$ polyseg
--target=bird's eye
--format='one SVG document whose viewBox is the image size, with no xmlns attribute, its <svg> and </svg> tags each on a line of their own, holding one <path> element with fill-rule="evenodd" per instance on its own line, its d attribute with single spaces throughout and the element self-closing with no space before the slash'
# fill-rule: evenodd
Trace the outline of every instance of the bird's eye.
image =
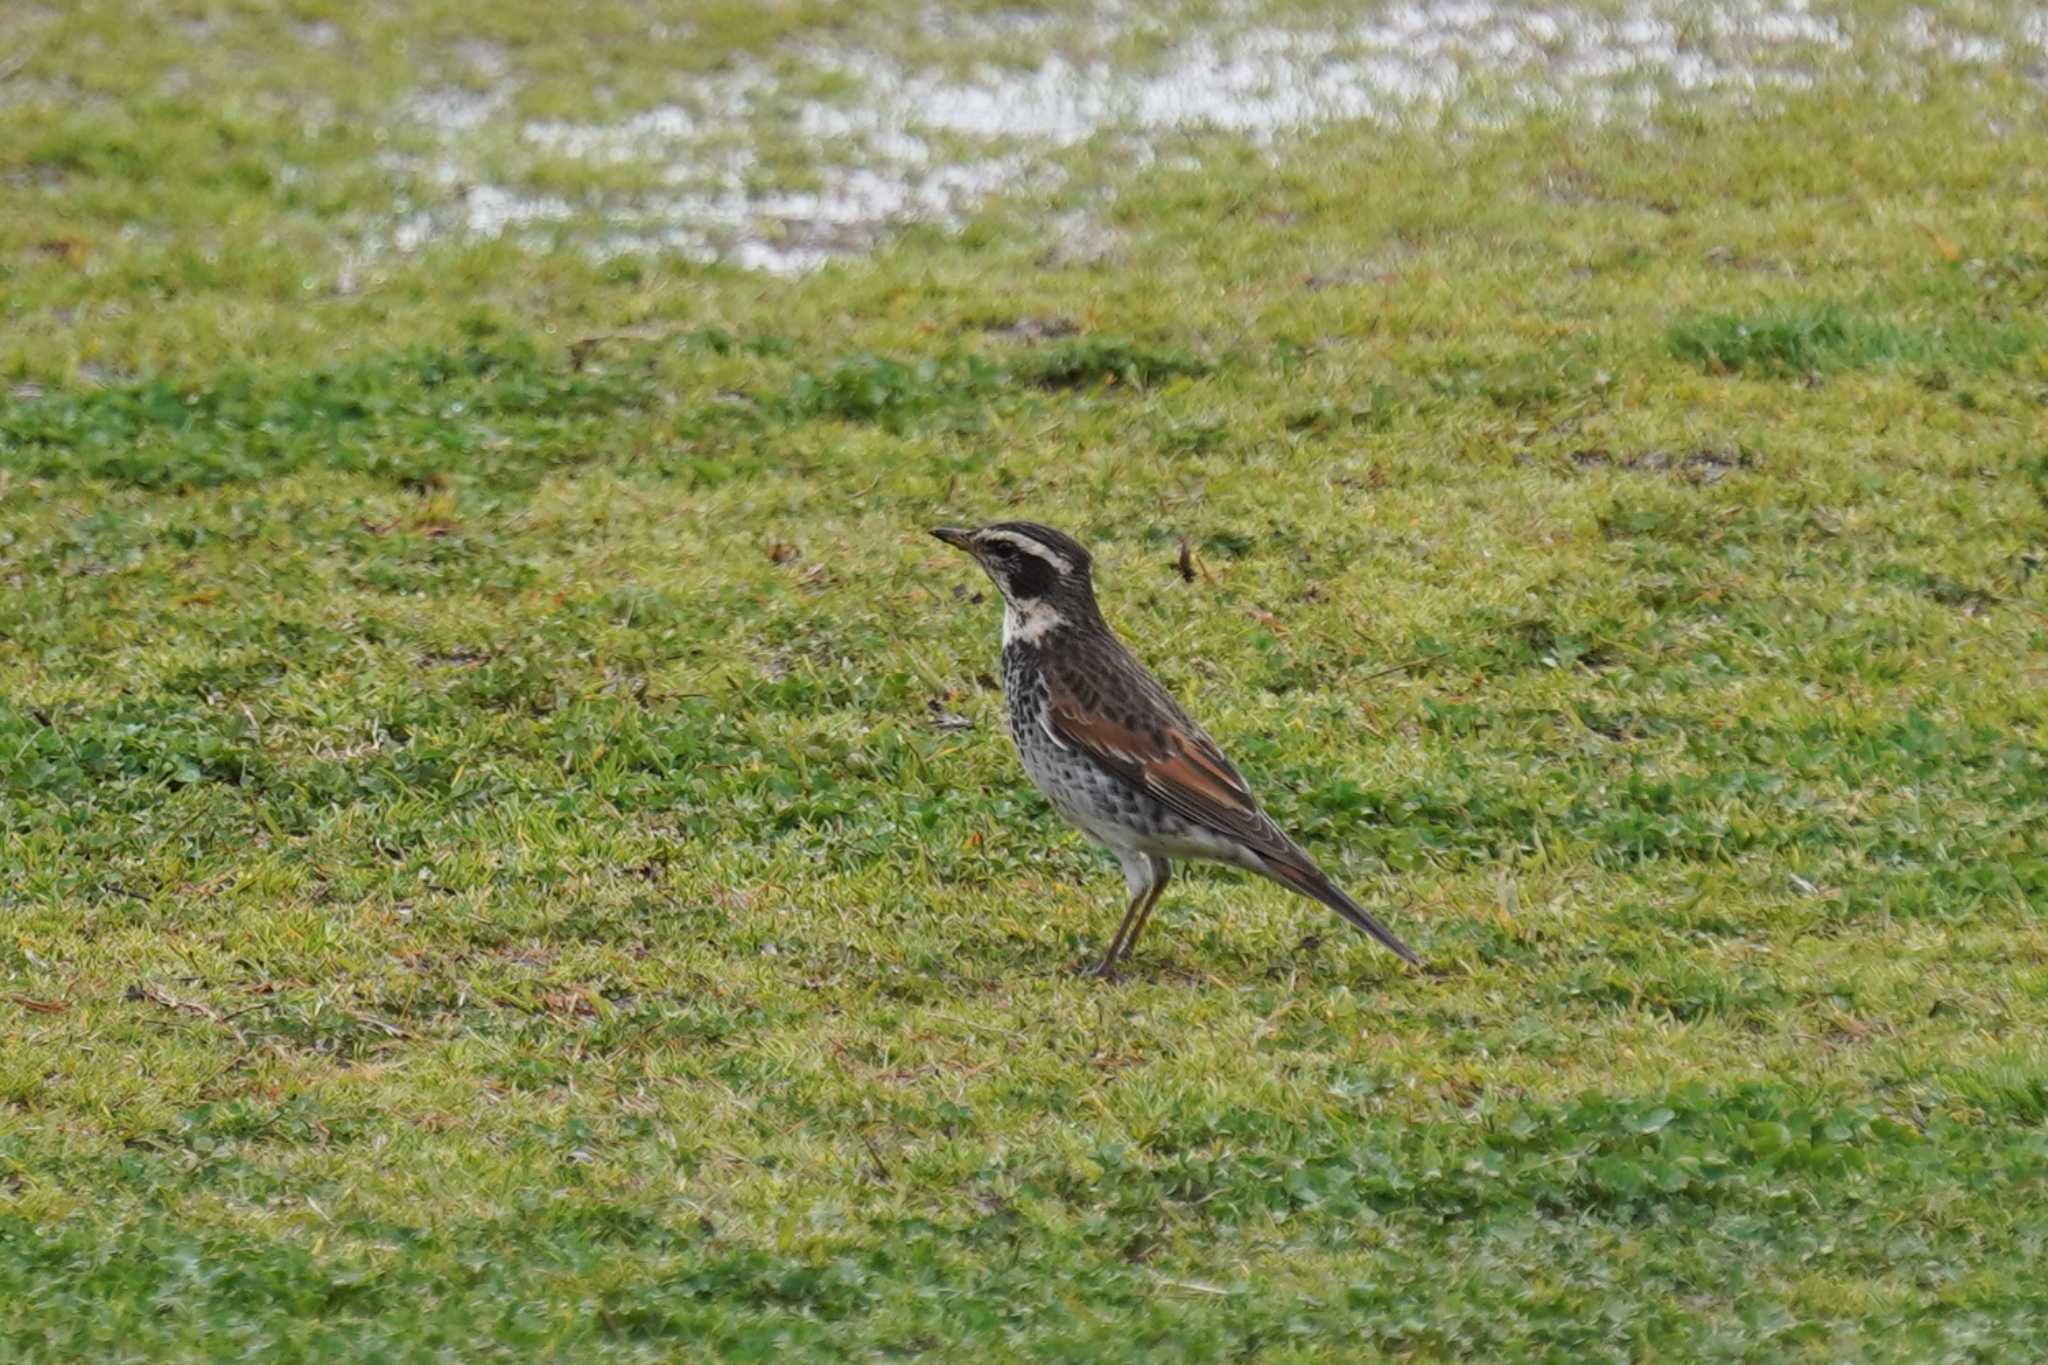
<svg viewBox="0 0 2048 1365">
<path fill-rule="evenodd" d="M 989 545 L 989 553 L 996 557 L 1006 559 L 1014 557 L 1017 552 L 1016 547 L 1005 542 L 998 541 Z"/>
</svg>

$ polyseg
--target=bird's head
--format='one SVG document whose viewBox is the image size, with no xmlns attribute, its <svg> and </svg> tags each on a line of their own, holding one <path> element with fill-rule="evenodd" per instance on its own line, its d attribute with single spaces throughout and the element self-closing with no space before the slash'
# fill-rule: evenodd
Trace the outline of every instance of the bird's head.
<svg viewBox="0 0 2048 1365">
<path fill-rule="evenodd" d="M 1086 623 L 1097 618 L 1088 551 L 1070 536 L 1041 524 L 1015 521 L 996 523 L 974 529 L 939 527 L 931 532 L 937 538 L 973 556 L 1001 592 L 1006 604 L 1005 641 L 1034 643 L 1059 626 Z"/>
</svg>

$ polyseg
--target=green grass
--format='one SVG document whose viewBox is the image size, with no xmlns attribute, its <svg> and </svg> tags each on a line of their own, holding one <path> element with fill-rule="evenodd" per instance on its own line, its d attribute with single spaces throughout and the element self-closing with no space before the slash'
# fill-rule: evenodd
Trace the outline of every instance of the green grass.
<svg viewBox="0 0 2048 1365">
<path fill-rule="evenodd" d="M 1669 337 L 1672 353 L 1712 374 L 1747 372 L 1762 376 L 1784 378 L 1816 375 L 1825 370 L 1915 361 L 1934 366 L 1953 364 L 1972 370 L 2003 370 L 2038 350 L 2039 332 L 2027 324 L 1991 323 L 1980 317 L 1962 317 L 1919 333 L 1891 324 L 1876 324 L 1845 318 L 1837 308 L 1821 307 L 1810 311 L 1753 318 L 1719 315 L 1686 319 L 1671 326 Z M 1929 370 L 1934 388 L 1946 386 L 1945 370 Z"/>
<path fill-rule="evenodd" d="M 458 80 L 466 37 L 510 53 L 522 115 L 575 118 L 594 61 L 621 108 L 658 104 L 670 78 L 833 21 L 802 6 L 707 9 L 692 34 L 652 40 L 636 11 L 601 6 L 571 41 L 536 7 L 322 10 L 351 60 L 296 43 L 267 9 L 229 5 L 138 22 L 90 5 L 8 19 L 32 60 L 1 83 L 0 512 L 0 1357 L 101 1358 L 1773 1359 L 2033 1360 L 2048 1324 L 2048 327 L 2038 246 L 2040 101 L 1999 69 L 1901 92 L 1826 83 L 1776 109 L 1675 108 L 1642 133 L 1528 116 L 1489 132 L 1350 128 L 1135 169 L 1112 142 L 1066 154 L 1082 207 L 1117 245 L 1090 257 L 1028 196 L 799 280 L 499 240 L 364 257 L 363 228 L 401 195 L 374 158 L 414 136 L 385 115 L 405 92 Z M 1280 889 L 1198 869 L 1179 879 L 1120 985 L 1065 975 L 1115 927 L 1121 880 L 1027 788 L 1002 736 L 987 585 L 924 528 L 1015 515 L 1061 524 L 1093 546 L 1109 616 L 1238 759 L 1278 817 L 1426 957 L 1417 973 Z"/>
</svg>

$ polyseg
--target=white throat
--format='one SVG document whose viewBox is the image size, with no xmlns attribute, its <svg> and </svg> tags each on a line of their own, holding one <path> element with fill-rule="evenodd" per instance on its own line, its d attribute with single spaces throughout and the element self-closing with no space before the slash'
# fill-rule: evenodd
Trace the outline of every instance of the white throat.
<svg viewBox="0 0 2048 1365">
<path fill-rule="evenodd" d="M 1012 643 L 1035 644 L 1063 623 L 1063 619 L 1049 603 L 1041 599 L 1032 599 L 1021 602 L 1006 602 L 1002 638 L 1005 646 Z"/>
</svg>

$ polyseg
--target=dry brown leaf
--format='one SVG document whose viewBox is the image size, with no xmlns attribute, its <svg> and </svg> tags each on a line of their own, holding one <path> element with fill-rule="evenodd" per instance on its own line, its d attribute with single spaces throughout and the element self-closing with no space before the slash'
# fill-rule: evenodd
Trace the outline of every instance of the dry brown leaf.
<svg viewBox="0 0 2048 1365">
<path fill-rule="evenodd" d="M 60 237 L 41 240 L 32 247 L 36 253 L 74 267 L 81 265 L 89 253 L 89 245 L 84 239 L 75 237 Z"/>
<path fill-rule="evenodd" d="M 1961 260 L 1961 252 L 1953 242 L 1937 230 L 1923 225 L 1922 229 L 1929 238 L 1934 250 L 1945 260 L 1953 263 Z"/>
<path fill-rule="evenodd" d="M 1249 616 L 1276 636 L 1284 638 L 1290 633 L 1282 621 L 1270 613 L 1256 607 L 1249 607 L 1245 610 Z"/>
<path fill-rule="evenodd" d="M 573 989 L 557 991 L 542 991 L 539 996 L 540 1003 L 551 1014 L 574 1016 L 588 1016 L 596 1012 L 587 992 Z"/>
</svg>

